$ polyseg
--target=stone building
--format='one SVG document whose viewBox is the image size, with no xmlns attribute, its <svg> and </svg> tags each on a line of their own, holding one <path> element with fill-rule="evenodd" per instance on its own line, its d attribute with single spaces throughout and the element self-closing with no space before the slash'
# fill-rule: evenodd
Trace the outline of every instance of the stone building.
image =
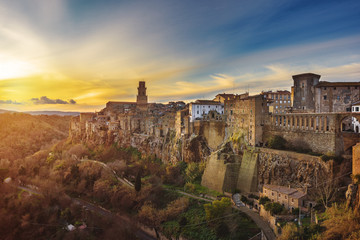
<svg viewBox="0 0 360 240">
<path fill-rule="evenodd" d="M 359 133 L 360 131 L 360 123 L 356 117 L 352 117 L 352 122 L 353 130 L 355 133 Z M 360 113 L 360 101 L 358 101 L 354 103 L 351 105 L 351 112 Z"/>
<path fill-rule="evenodd" d="M 269 108 L 269 112 L 272 113 L 287 113 L 289 109 L 291 106 L 291 94 L 289 91 L 285 90 L 284 91 L 280 91 L 272 92 L 273 91 L 261 92 L 261 93 L 267 100 Z"/>
<path fill-rule="evenodd" d="M 189 110 L 190 122 L 194 122 L 196 120 L 201 120 L 205 116 L 211 111 L 216 111 L 220 114 L 224 114 L 224 106 L 221 102 L 217 102 L 212 100 L 197 100 L 194 102 L 189 104 Z"/>
<path fill-rule="evenodd" d="M 321 76 L 316 74 L 310 73 L 303 73 L 305 74 L 301 74 L 292 76 L 294 82 L 293 89 L 293 110 L 299 112 L 315 112 L 315 103 L 316 99 L 315 92 L 315 87 L 319 82 L 319 80 Z"/>
<path fill-rule="evenodd" d="M 318 113 L 329 112 L 351 112 L 351 104 L 360 100 L 360 82 L 335 82 L 319 81 L 321 76 L 313 73 L 305 73 L 293 76 L 294 84 L 292 89 L 293 91 L 293 112 L 314 112 Z"/>
<path fill-rule="evenodd" d="M 299 191 L 298 190 L 293 188 L 275 185 L 271 185 L 265 184 L 264 183 L 263 188 L 262 196 L 267 196 L 271 201 L 280 203 L 283 206 L 288 210 L 292 210 L 296 208 L 300 208 L 305 207 L 305 202 L 307 195 L 306 193 Z"/>
<path fill-rule="evenodd" d="M 248 144 L 253 146 L 257 145 L 261 145 L 263 142 L 263 127 L 265 123 L 267 116 L 268 112 L 267 101 L 263 95 L 257 95 L 255 96 L 250 96 L 246 98 L 242 98 L 239 96 L 231 100 L 225 100 L 224 106 L 226 123 L 227 125 L 227 134 L 228 136 L 236 134 L 243 136 Z"/>
</svg>

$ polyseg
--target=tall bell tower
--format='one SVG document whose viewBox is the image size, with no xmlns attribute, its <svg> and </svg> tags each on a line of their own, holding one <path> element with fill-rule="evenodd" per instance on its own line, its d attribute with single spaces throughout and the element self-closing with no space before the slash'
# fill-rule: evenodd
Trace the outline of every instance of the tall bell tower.
<svg viewBox="0 0 360 240">
<path fill-rule="evenodd" d="M 137 104 L 138 108 L 143 109 L 147 109 L 148 99 L 146 93 L 145 81 L 139 81 L 138 93 L 137 98 Z"/>
</svg>

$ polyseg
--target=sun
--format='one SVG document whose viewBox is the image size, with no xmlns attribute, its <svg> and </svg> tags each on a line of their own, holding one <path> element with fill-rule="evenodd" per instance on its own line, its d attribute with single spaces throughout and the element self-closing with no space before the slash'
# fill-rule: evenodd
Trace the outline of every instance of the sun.
<svg viewBox="0 0 360 240">
<path fill-rule="evenodd" d="M 0 56 L 0 80 L 5 79 L 17 78 L 21 77 L 28 76 L 37 72 L 37 71 L 36 67 L 32 64 L 28 62 L 20 60 L 14 59 L 2 59 Z"/>
</svg>

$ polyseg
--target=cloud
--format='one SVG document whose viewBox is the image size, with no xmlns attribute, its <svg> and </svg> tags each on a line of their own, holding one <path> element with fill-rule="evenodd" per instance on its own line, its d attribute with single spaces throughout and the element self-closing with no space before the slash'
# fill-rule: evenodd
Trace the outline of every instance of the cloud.
<svg viewBox="0 0 360 240">
<path fill-rule="evenodd" d="M 8 100 L 0 100 L 0 104 L 8 104 L 21 105 L 22 103 L 16 101 Z"/>
<path fill-rule="evenodd" d="M 32 98 L 31 101 L 35 104 L 76 104 L 76 101 L 72 99 L 71 99 L 68 101 L 63 100 L 59 99 L 51 99 L 45 96 L 43 96 L 39 99 L 40 98 Z"/>
</svg>

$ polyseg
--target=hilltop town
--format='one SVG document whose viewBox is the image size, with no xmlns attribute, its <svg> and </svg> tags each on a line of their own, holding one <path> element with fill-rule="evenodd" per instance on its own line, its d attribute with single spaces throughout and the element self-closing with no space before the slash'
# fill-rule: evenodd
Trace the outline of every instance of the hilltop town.
<svg viewBox="0 0 360 240">
<path fill-rule="evenodd" d="M 271 200 L 277 202 L 290 211 L 296 208 L 308 213 L 316 204 L 314 196 L 325 181 L 341 179 L 343 187 L 350 183 L 350 173 L 354 176 L 360 173 L 358 166 L 360 146 L 359 120 L 360 114 L 360 82 L 334 82 L 320 81 L 320 75 L 307 73 L 292 76 L 293 84 L 290 91 L 268 91 L 253 95 L 246 93 L 231 94 L 219 93 L 211 100 L 198 100 L 185 104 L 182 100 L 166 104 L 149 103 L 144 80 L 139 83 L 136 102 L 125 102 L 109 101 L 101 111 L 93 113 L 82 113 L 71 121 L 70 136 L 73 141 L 81 141 L 109 145 L 115 143 L 123 147 L 134 147 L 143 154 L 156 156 L 166 163 L 175 164 L 179 162 L 206 162 L 206 166 L 202 179 L 202 185 L 223 193 L 233 193 L 239 191 L 245 195 L 266 196 Z M 259 202 L 254 198 L 253 207 L 261 213 Z M 277 228 L 276 221 L 269 219 L 275 232 Z"/>
</svg>

